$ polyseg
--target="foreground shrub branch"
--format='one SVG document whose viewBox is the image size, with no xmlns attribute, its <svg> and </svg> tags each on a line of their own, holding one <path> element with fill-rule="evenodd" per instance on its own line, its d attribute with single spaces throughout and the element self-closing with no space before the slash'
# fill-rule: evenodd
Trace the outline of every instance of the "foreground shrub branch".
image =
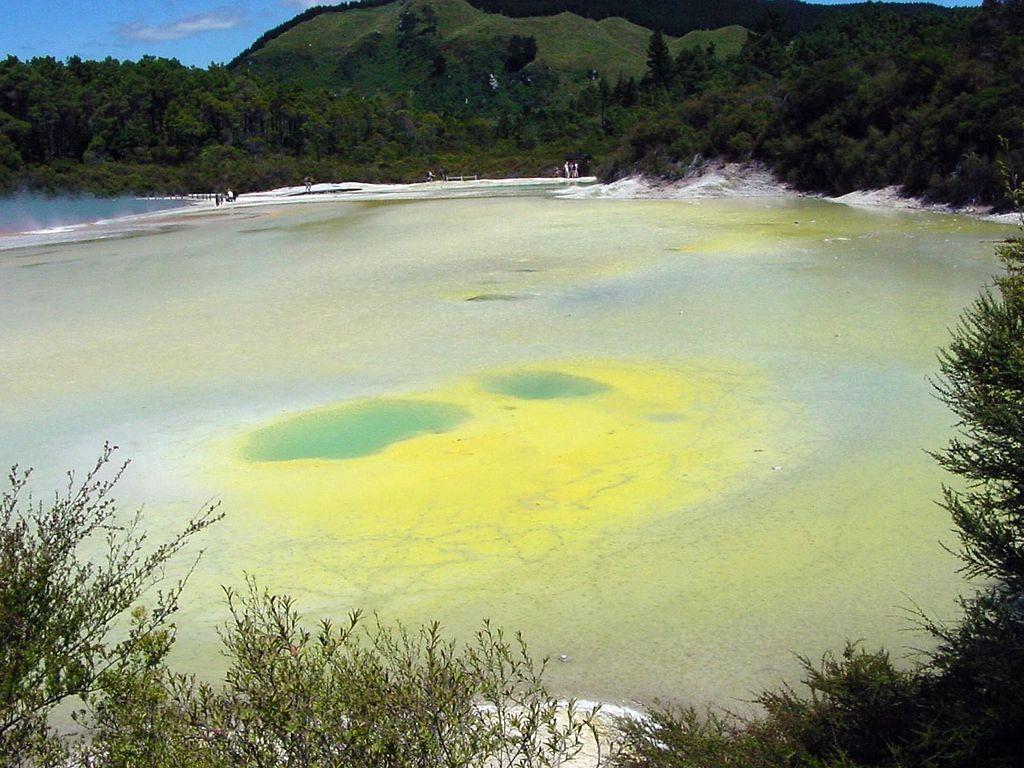
<svg viewBox="0 0 1024 768">
<path fill-rule="evenodd" d="M 112 493 L 127 464 L 111 469 L 115 448 L 107 444 L 96 463 L 81 481 L 69 472 L 66 487 L 47 503 L 30 498 L 25 488 L 31 473 L 13 466 L 8 476 L 8 487 L 0 498 L 0 754 L 13 765 L 46 738 L 46 717 L 55 706 L 73 697 L 88 697 L 108 671 L 124 663 L 175 610 L 187 576 L 153 593 L 163 578 L 166 564 L 198 533 L 220 518 L 214 506 L 206 507 L 169 540 L 151 548 L 139 527 L 140 513 L 124 516 L 119 512 Z M 153 608 L 139 612 L 122 639 L 112 640 L 119 618 L 146 594 Z M 102 552 L 98 560 L 89 558 L 98 550 Z"/>
<path fill-rule="evenodd" d="M 562 704 L 543 689 L 543 664 L 534 663 L 519 635 L 513 641 L 487 623 L 463 648 L 445 637 L 436 623 L 414 631 L 367 621 L 356 611 L 340 627 L 327 620 L 307 629 L 291 598 L 263 591 L 250 579 L 245 592 L 226 590 L 230 619 L 222 632 L 223 649 L 230 663 L 222 686 L 216 687 L 174 674 L 162 664 L 169 642 L 128 660 L 95 702 L 91 741 L 81 753 L 91 766 L 277 766 L 302 767 L 393 766 L 397 768 L 552 768 L 578 754 L 593 723 L 593 712 L 580 712 L 573 703 Z"/>
</svg>

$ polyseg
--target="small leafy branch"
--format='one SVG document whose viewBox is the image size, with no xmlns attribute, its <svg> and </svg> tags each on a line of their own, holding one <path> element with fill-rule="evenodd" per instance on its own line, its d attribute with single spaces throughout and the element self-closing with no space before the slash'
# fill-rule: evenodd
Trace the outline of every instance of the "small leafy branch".
<svg viewBox="0 0 1024 768">
<path fill-rule="evenodd" d="M 153 768 L 174 765 L 308 768 L 388 766 L 394 768 L 555 768 L 578 754 L 595 716 L 549 696 L 542 684 L 544 664 L 534 664 L 520 636 L 511 641 L 487 623 L 464 648 L 445 638 L 437 623 L 413 631 L 367 621 L 356 611 L 340 626 L 326 620 L 308 629 L 291 598 L 263 590 L 250 577 L 245 591 L 226 590 L 230 619 L 222 631 L 223 649 L 230 662 L 223 685 L 217 687 L 173 674 L 151 658 L 136 657 L 116 675 L 117 686 L 96 702 L 92 740 L 83 759 L 95 767 L 121 765 L 112 756 L 132 754 L 137 764 Z"/>
<path fill-rule="evenodd" d="M 117 447 L 106 444 L 94 466 L 81 481 L 69 471 L 66 486 L 48 503 L 33 500 L 26 488 L 32 471 L 11 467 L 7 488 L 0 497 L 0 753 L 14 765 L 46 738 L 47 716 L 56 706 L 74 697 L 88 697 L 105 675 L 135 653 L 174 612 L 190 571 L 168 588 L 156 589 L 165 576 L 165 566 L 194 536 L 222 517 L 214 504 L 206 507 L 170 540 L 149 548 L 146 534 L 140 530 L 140 510 L 126 517 L 120 514 L 112 494 L 129 462 L 110 468 Z M 147 594 L 154 604 L 150 610 L 137 609 L 134 621 L 122 640 L 111 640 L 120 618 Z M 87 558 L 101 542 L 103 554 L 97 562 Z"/>
</svg>

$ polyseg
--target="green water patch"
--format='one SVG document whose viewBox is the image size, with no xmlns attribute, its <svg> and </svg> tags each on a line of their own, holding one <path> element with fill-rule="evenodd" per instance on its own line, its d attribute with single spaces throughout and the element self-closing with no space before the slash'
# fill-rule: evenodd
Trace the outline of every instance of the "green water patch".
<svg viewBox="0 0 1024 768">
<path fill-rule="evenodd" d="M 395 443 L 421 435 L 448 431 L 469 418 L 469 413 L 461 407 L 441 402 L 392 400 L 373 400 L 300 415 L 256 431 L 250 438 L 244 450 L 244 456 L 248 461 L 273 462 L 307 459 L 345 460 L 374 454 Z"/>
<path fill-rule="evenodd" d="M 484 388 L 491 392 L 525 400 L 541 400 L 584 397 L 602 393 L 609 390 L 608 386 L 593 379 L 550 371 L 529 371 L 512 373 L 490 377 L 484 380 Z"/>
<path fill-rule="evenodd" d="M 532 296 L 521 294 L 484 293 L 483 293 L 467 297 L 464 301 L 471 302 L 511 302 L 529 300 Z"/>
</svg>

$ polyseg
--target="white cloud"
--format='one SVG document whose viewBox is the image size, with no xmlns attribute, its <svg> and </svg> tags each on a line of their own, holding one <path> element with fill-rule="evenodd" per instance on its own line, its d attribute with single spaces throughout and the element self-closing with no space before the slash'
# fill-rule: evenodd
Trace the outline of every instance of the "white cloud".
<svg viewBox="0 0 1024 768">
<path fill-rule="evenodd" d="M 314 6 L 323 5 L 337 4 L 337 0 L 281 0 L 281 6 L 297 8 L 301 10 L 305 10 Z"/>
<path fill-rule="evenodd" d="M 233 29 L 243 25 L 245 21 L 245 15 L 238 9 L 225 8 L 190 16 L 161 24 L 125 23 L 117 25 L 117 33 L 122 39 L 148 42 L 178 40 L 207 32 Z"/>
</svg>

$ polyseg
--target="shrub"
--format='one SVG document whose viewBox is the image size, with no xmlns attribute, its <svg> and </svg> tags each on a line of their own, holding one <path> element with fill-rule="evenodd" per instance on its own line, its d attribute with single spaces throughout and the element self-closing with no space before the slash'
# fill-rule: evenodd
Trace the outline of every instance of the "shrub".
<svg viewBox="0 0 1024 768">
<path fill-rule="evenodd" d="M 148 549 L 145 534 L 139 531 L 140 513 L 121 515 L 111 494 L 126 466 L 109 470 L 115 448 L 106 445 L 95 465 L 80 482 L 69 472 L 67 486 L 46 504 L 25 496 L 29 472 L 13 467 L 8 476 L 9 487 L 0 497 L 0 754 L 12 765 L 26 759 L 45 741 L 48 715 L 59 705 L 74 697 L 88 696 L 110 670 L 117 668 L 138 651 L 175 610 L 185 579 L 153 595 L 153 609 L 138 612 L 130 630 L 119 641 L 110 639 L 119 621 L 130 607 L 162 581 L 167 562 L 185 547 L 192 537 L 220 518 L 213 506 L 205 508 L 169 541 Z M 101 555 L 95 562 L 85 558 L 98 547 Z"/>
<path fill-rule="evenodd" d="M 788 687 L 762 693 L 756 700 L 765 715 L 747 719 L 710 710 L 702 714 L 693 708 L 659 710 L 648 719 L 622 721 L 616 764 L 622 768 L 767 768 L 789 766 L 900 765 L 898 758 L 914 715 L 918 680 L 917 673 L 897 670 L 886 651 L 867 651 L 848 644 L 839 658 L 827 653 L 817 666 L 803 657 L 807 697 Z"/>
<path fill-rule="evenodd" d="M 941 355 L 941 379 L 936 385 L 940 396 L 960 420 L 958 434 L 936 457 L 944 467 L 966 482 L 961 488 L 944 487 L 944 505 L 954 520 L 961 543 L 962 571 L 982 585 L 961 601 L 965 618 L 953 627 L 930 625 L 941 643 L 931 662 L 935 673 L 927 689 L 936 714 L 926 741 L 947 755 L 954 765 L 1018 766 L 1024 751 L 1024 554 L 1024 239 L 1017 237 L 996 249 L 1006 269 L 964 314 L 947 350 Z M 1007 197 L 1015 203 L 1024 223 L 1024 187 L 1008 183 Z"/>
<path fill-rule="evenodd" d="M 189 754 L 187 766 L 391 767 L 436 767 L 539 768 L 558 765 L 578 753 L 594 716 L 558 702 L 542 686 L 544 664 L 534 664 L 520 636 L 511 640 L 487 623 L 464 648 L 444 638 L 437 623 L 414 632 L 367 622 L 354 612 L 341 627 L 324 620 L 314 629 L 307 629 L 291 598 L 261 591 L 251 579 L 245 592 L 226 591 L 231 618 L 221 635 L 230 664 L 223 687 L 215 688 L 169 672 L 161 661 L 170 644 L 152 645 L 126 660 L 94 703 L 93 738 L 81 755 L 94 768 L 172 768 Z"/>
</svg>

